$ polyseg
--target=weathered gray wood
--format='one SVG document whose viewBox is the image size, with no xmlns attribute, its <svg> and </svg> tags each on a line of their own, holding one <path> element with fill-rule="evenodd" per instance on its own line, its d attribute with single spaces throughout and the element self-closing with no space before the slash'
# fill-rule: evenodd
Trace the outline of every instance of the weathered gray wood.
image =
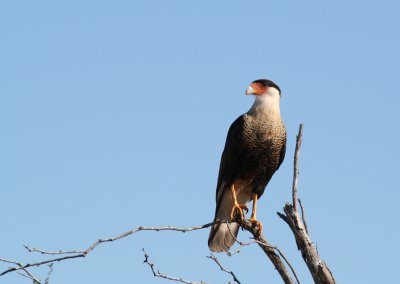
<svg viewBox="0 0 400 284">
<path fill-rule="evenodd" d="M 256 224 L 249 221 L 249 220 L 237 218 L 236 220 L 240 225 L 244 229 L 248 231 L 253 235 L 254 239 L 265 253 L 268 257 L 280 275 L 285 284 L 293 284 L 295 283 L 292 278 L 289 272 L 286 268 L 280 256 L 276 252 L 277 250 L 285 260 L 290 267 L 297 280 L 297 276 L 294 271 L 290 264 L 287 260 L 277 248 L 273 246 L 266 240 L 262 234 L 260 234 L 259 227 L 254 225 Z"/>
<path fill-rule="evenodd" d="M 292 192 L 292 199 L 293 204 L 286 203 L 283 209 L 284 214 L 278 212 L 278 214 L 289 226 L 295 238 L 298 248 L 301 252 L 303 258 L 316 284 L 334 284 L 336 283 L 332 273 L 325 262 L 320 257 L 315 245 L 310 238 L 305 221 L 301 218 L 296 205 L 298 201 L 297 195 L 298 179 L 299 172 L 298 163 L 300 148 L 302 141 L 303 124 L 300 124 L 299 130 L 296 142 L 296 147 L 294 159 L 294 176 Z"/>
<path fill-rule="evenodd" d="M 298 249 L 301 251 L 302 256 L 308 267 L 316 284 L 334 284 L 336 283 L 334 278 L 326 263 L 322 261 L 319 255 L 315 245 L 311 240 L 308 234 L 302 219 L 300 217 L 298 211 L 295 211 L 293 205 L 287 203 L 283 208 L 285 215 L 285 220 L 289 226 L 292 231 L 296 241 Z"/>
</svg>

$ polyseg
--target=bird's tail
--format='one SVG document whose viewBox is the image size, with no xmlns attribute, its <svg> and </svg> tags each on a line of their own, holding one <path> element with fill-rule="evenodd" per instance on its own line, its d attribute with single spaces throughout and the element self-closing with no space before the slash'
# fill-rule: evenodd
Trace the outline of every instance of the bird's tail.
<svg viewBox="0 0 400 284">
<path fill-rule="evenodd" d="M 208 246 L 212 252 L 225 252 L 229 250 L 231 246 L 235 243 L 235 238 L 237 237 L 239 228 L 239 224 L 234 222 L 229 222 L 231 218 L 230 217 L 231 211 L 234 203 L 230 193 L 226 191 L 220 202 L 216 212 L 215 218 L 215 222 L 220 222 L 213 225 L 211 229 L 208 241 Z"/>
<path fill-rule="evenodd" d="M 209 249 L 213 252 L 225 252 L 229 250 L 231 246 L 235 243 L 235 239 L 238 235 L 239 225 L 238 223 L 219 223 L 212 226 L 209 237 L 208 242 Z M 223 220 L 217 220 L 218 221 L 225 221 Z"/>
<path fill-rule="evenodd" d="M 235 243 L 238 233 L 240 225 L 235 222 L 230 222 L 231 218 L 231 211 L 234 205 L 234 201 L 231 194 L 230 190 L 225 190 L 223 195 L 218 205 L 217 206 L 217 210 L 215 216 L 215 222 L 220 222 L 213 225 L 211 229 L 208 241 L 208 246 L 212 252 L 225 252 L 229 250 L 231 246 Z M 247 190 L 243 190 L 236 196 L 239 204 L 245 204 L 249 201 L 251 196 L 251 192 Z"/>
</svg>

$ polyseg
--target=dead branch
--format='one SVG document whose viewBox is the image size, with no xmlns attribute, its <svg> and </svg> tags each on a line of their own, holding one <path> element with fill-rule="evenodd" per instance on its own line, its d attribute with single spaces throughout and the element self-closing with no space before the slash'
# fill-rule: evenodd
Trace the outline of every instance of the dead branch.
<svg viewBox="0 0 400 284">
<path fill-rule="evenodd" d="M 16 272 L 20 275 L 29 279 L 33 281 L 33 284 L 42 284 L 42 282 L 32 275 L 28 270 L 24 269 L 22 269 L 23 273 L 21 272 Z"/>
<path fill-rule="evenodd" d="M 84 251 L 72 250 L 74 251 L 64 251 L 60 250 L 56 251 L 46 251 L 35 248 L 31 248 L 26 245 L 23 245 L 24 248 L 29 252 L 37 252 L 43 254 L 53 255 L 68 254 L 77 254 L 84 253 Z"/>
<path fill-rule="evenodd" d="M 14 264 L 14 266 L 0 273 L 0 276 L 13 272 L 26 269 L 32 267 L 38 267 L 47 264 L 63 261 L 69 259 L 80 258 L 84 257 L 97 247 L 99 245 L 103 243 L 115 241 L 141 231 L 175 231 L 184 233 L 207 228 L 215 223 L 209 223 L 204 225 L 185 228 L 180 228 L 171 226 L 155 227 L 145 227 L 141 226 L 137 228 L 123 233 L 114 237 L 100 239 L 95 242 L 86 249 L 84 250 L 62 251 L 63 250 L 55 251 L 47 251 L 35 248 L 31 248 L 25 245 L 23 246 L 30 252 L 36 252 L 41 254 L 50 255 L 62 255 L 62 256 L 54 258 L 49 259 L 42 261 L 24 264 L 3 259 L 0 258 L 0 261 L 12 264 Z"/>
<path fill-rule="evenodd" d="M 248 228 L 250 228 L 249 232 L 253 234 L 253 236 L 254 240 L 249 242 L 243 242 L 239 241 L 230 229 L 228 228 L 231 235 L 240 246 L 245 246 L 250 245 L 256 243 L 257 245 L 258 243 L 261 248 L 267 248 L 272 250 L 276 250 L 279 254 L 284 260 L 291 270 L 296 280 L 297 284 L 300 284 L 300 282 L 295 271 L 293 267 L 281 250 L 277 247 L 275 246 L 271 246 L 262 235 L 261 236 L 258 230 L 260 230 L 258 228 L 254 227 L 252 223 L 248 220 L 242 220 L 242 222 L 248 223 Z M 274 259 L 276 259 L 276 257 L 272 255 L 270 256 Z M 269 257 L 268 253 L 264 250 L 264 251 L 267 255 Z M 228 256 L 232 256 L 231 255 L 228 251 Z M 277 263 L 281 262 L 279 259 Z M 236 253 L 240 252 L 239 249 Z M 281 272 L 284 273 L 286 276 L 286 272 Z M 278 270 L 276 266 L 274 267 Z M 245 229 L 247 228 L 242 227 Z M 280 263 L 279 266 L 281 266 Z M 274 262 L 273 263 L 275 266 Z M 282 264 L 284 267 L 283 263 Z"/>
<path fill-rule="evenodd" d="M 239 254 L 240 252 L 240 250 L 235 250 L 237 251 L 231 252 L 229 251 L 225 253 L 230 257 L 236 255 L 234 254 Z"/>
<path fill-rule="evenodd" d="M 0 258 L 0 261 L 3 262 L 15 265 L 19 268 L 16 270 L 20 270 L 23 272 L 17 272 L 18 274 L 22 276 L 30 279 L 34 281 L 32 282 L 35 284 L 42 284 L 41 281 L 40 281 L 29 272 L 24 265 L 19 262 L 17 262 Z"/>
<path fill-rule="evenodd" d="M 209 254 L 211 255 L 206 257 L 209 258 L 213 260 L 220 268 L 223 271 L 229 274 L 233 277 L 234 282 L 239 283 L 237 284 L 241 284 L 239 280 L 237 278 L 233 271 L 230 271 L 224 268 L 219 261 L 217 257 L 212 254 Z"/>
<path fill-rule="evenodd" d="M 305 212 L 303 205 L 300 198 L 298 200 L 301 210 L 301 217 L 304 224 L 305 229 L 308 235 L 308 226 L 306 221 Z"/>
<path fill-rule="evenodd" d="M 161 273 L 160 272 L 158 269 L 157 272 L 154 266 L 156 266 L 155 265 L 149 261 L 149 256 L 145 251 L 143 248 L 144 255 L 144 259 L 145 258 L 143 263 L 149 264 L 148 265 L 152 271 L 152 272 L 155 278 L 156 277 L 167 279 L 173 281 L 189 284 L 207 284 L 204 282 L 193 282 L 185 280 L 181 278 L 172 277 Z"/>
<path fill-rule="evenodd" d="M 319 256 L 315 245 L 309 237 L 307 227 L 304 220 L 304 209 L 301 204 L 303 215 L 303 219 L 301 218 L 296 205 L 298 200 L 297 195 L 298 182 L 299 168 L 298 164 L 300 149 L 302 141 L 303 124 L 300 124 L 296 142 L 296 148 L 294 158 L 294 177 L 292 191 L 292 204 L 286 203 L 283 209 L 284 210 L 284 214 L 278 212 L 278 216 L 284 220 L 288 224 L 294 235 L 298 248 L 301 252 L 302 256 L 308 267 L 316 284 L 334 284 L 336 283 L 332 274 L 327 265 Z"/>
<path fill-rule="evenodd" d="M 55 262 L 59 262 L 64 260 L 76 258 L 85 257 L 85 255 L 83 254 L 79 254 L 77 255 L 67 256 L 50 259 L 38 262 L 30 263 L 24 265 L 20 264 L 18 266 L 12 267 L 0 273 L 0 276 L 2 276 L 8 273 L 20 270 L 24 270 L 28 268 L 36 266 L 37 267 L 47 264 Z M 0 259 L 1 262 L 3 260 L 1 259 Z"/>
<path fill-rule="evenodd" d="M 50 264 L 48 265 L 49 269 L 47 276 L 45 280 L 45 284 L 49 284 L 50 275 L 53 273 L 53 264 Z"/>
<path fill-rule="evenodd" d="M 258 227 L 248 220 L 244 219 L 237 218 L 237 222 L 239 223 L 242 228 L 248 231 L 253 235 L 254 241 L 247 243 L 243 243 L 239 241 L 234 237 L 237 242 L 241 245 L 247 245 L 253 243 L 257 243 L 268 257 L 280 275 L 285 284 L 293 284 L 294 282 L 290 274 L 286 268 L 280 257 L 282 257 L 289 267 L 296 280 L 297 283 L 300 284 L 300 282 L 295 271 L 293 267 L 288 260 L 284 255 L 280 249 L 276 247 L 271 245 L 260 232 Z M 275 252 L 277 250 L 278 254 Z"/>
<path fill-rule="evenodd" d="M 6 260 L 0 258 L 0 261 L 14 264 L 14 266 L 0 273 L 0 276 L 20 270 L 25 271 L 27 268 L 40 266 L 69 259 L 85 257 L 100 244 L 107 242 L 112 242 L 131 235 L 141 231 L 169 231 L 184 232 L 182 233 L 208 228 L 215 223 L 209 223 L 203 225 L 185 228 L 180 228 L 171 226 L 155 227 L 145 227 L 141 226 L 135 229 L 123 233 L 114 237 L 100 239 L 95 242 L 86 249 L 84 250 L 67 250 L 49 251 L 36 248 L 32 248 L 24 244 L 25 249 L 29 252 L 35 253 L 39 253 L 43 255 L 60 255 L 60 257 L 52 258 L 43 261 L 24 264 L 17 262 Z M 244 220 L 239 223 L 243 228 L 249 231 L 254 237 L 254 241 L 247 243 L 243 243 L 235 238 L 240 245 L 248 245 L 252 243 L 258 243 L 270 259 L 275 267 L 277 269 L 285 283 L 294 283 L 280 258 L 281 256 L 290 268 L 298 283 L 300 283 L 292 266 L 282 252 L 277 247 L 271 246 L 259 232 L 257 227 L 254 227 L 252 223 L 247 220 Z M 166 276 L 159 273 L 159 277 Z M 274 252 L 277 251 L 279 255 Z"/>
<path fill-rule="evenodd" d="M 296 211 L 297 209 L 297 203 L 298 197 L 297 199 L 298 186 L 298 182 L 299 170 L 298 163 L 301 145 L 302 144 L 302 140 L 303 124 L 300 124 L 299 130 L 296 141 L 296 145 L 294 157 L 294 170 L 292 188 L 292 203 Z"/>
</svg>

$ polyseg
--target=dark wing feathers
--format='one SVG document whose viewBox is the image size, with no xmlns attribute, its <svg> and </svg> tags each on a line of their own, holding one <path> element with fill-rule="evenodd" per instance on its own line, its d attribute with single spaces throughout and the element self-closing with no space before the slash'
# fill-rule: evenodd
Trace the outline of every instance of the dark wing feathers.
<svg viewBox="0 0 400 284">
<path fill-rule="evenodd" d="M 217 207 L 216 212 L 218 212 L 219 205 L 224 192 L 226 187 L 230 185 L 233 181 L 235 169 L 238 162 L 240 156 L 241 156 L 239 152 L 244 148 L 239 146 L 242 145 L 244 122 L 244 115 L 241 115 L 232 123 L 229 129 L 226 140 L 225 147 L 222 154 L 220 165 L 216 194 L 216 199 Z"/>
<path fill-rule="evenodd" d="M 279 158 L 278 165 L 276 169 L 277 171 L 280 167 L 280 166 L 282 163 L 285 157 L 286 149 L 286 137 L 285 135 L 285 140 L 283 144 L 282 143 L 282 147 L 281 149 Z"/>
</svg>

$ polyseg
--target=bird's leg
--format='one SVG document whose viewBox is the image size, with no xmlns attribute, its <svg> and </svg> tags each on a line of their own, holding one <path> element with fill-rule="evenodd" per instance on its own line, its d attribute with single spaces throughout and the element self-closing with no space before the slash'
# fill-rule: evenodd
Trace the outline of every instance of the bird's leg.
<svg viewBox="0 0 400 284">
<path fill-rule="evenodd" d="M 231 213 L 230 215 L 231 221 L 234 220 L 234 216 L 236 208 L 238 210 L 240 215 L 240 219 L 243 220 L 244 218 L 243 210 L 246 210 L 246 214 L 248 211 L 248 206 L 247 208 L 246 204 L 239 204 L 237 200 L 234 184 L 232 184 L 231 189 L 231 195 L 234 203 L 232 209 L 231 208 Z"/>
<path fill-rule="evenodd" d="M 253 203 L 252 212 L 251 216 L 249 220 L 250 222 L 255 223 L 259 226 L 259 230 L 260 234 L 261 234 L 263 226 L 262 223 L 257 220 L 256 215 L 256 208 L 258 197 L 258 195 L 254 193 L 252 196 Z"/>
</svg>

